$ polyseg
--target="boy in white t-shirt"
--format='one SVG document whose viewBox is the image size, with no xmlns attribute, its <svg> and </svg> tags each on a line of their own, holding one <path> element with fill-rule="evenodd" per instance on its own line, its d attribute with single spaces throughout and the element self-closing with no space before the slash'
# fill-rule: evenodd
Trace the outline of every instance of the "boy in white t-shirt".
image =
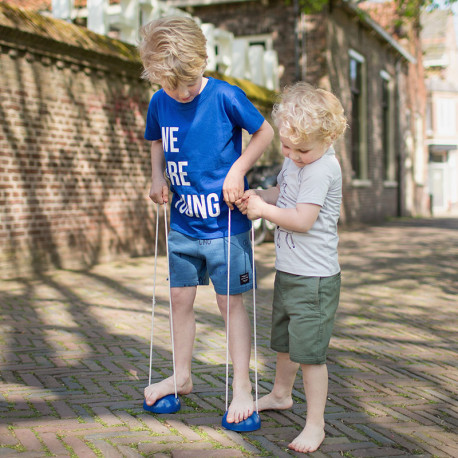
<svg viewBox="0 0 458 458">
<path fill-rule="evenodd" d="M 276 376 L 273 391 L 259 400 L 259 410 L 278 409 L 289 409 L 293 403 L 291 395 L 297 371 L 301 366 L 307 403 L 307 417 L 304 429 L 288 446 L 295 451 L 304 453 L 316 451 L 324 439 L 324 413 L 327 395 L 328 377 L 326 362 L 326 353 L 332 332 L 340 291 L 340 270 L 337 251 L 338 240 L 337 227 L 342 197 L 341 169 L 331 145 L 346 129 L 346 120 L 341 103 L 329 92 L 301 82 L 285 90 L 279 103 L 274 107 L 273 118 L 278 128 L 285 158 L 277 186 L 266 190 L 248 190 L 237 204 L 239 209 L 251 219 L 264 218 L 278 225 L 275 236 L 276 252 L 276 273 L 273 302 L 271 348 L 277 352 Z"/>
</svg>

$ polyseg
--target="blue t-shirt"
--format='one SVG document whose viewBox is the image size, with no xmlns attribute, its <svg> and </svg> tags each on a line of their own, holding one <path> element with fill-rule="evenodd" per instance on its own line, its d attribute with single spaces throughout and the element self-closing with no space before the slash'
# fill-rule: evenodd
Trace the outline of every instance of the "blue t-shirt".
<svg viewBox="0 0 458 458">
<path fill-rule="evenodd" d="M 248 99 L 243 91 L 237 87 L 216 79 L 209 78 L 202 92 L 189 103 L 180 103 L 168 96 L 162 89 L 156 92 L 151 99 L 147 115 L 145 138 L 152 141 L 161 139 L 166 162 L 166 172 L 169 179 L 173 196 L 171 206 L 171 228 L 187 235 L 200 239 L 209 239 L 227 236 L 228 216 L 228 208 L 223 198 L 222 189 L 227 173 L 235 161 L 240 157 L 242 148 L 242 128 L 252 134 L 258 130 L 264 121 L 263 117 Z M 250 229 L 250 221 L 235 208 L 231 215 L 231 234 L 243 233 Z"/>
</svg>

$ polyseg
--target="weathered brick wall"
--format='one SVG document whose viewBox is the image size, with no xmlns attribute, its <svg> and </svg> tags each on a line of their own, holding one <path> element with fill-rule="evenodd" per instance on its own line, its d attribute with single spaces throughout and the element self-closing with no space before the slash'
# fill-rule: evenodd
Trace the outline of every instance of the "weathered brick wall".
<svg viewBox="0 0 458 458">
<path fill-rule="evenodd" d="M 83 33 L 72 25 L 37 17 L 30 18 L 9 8 L 7 16 L 0 14 L 0 272 L 2 277 L 41 271 L 49 266 L 69 268 L 83 268 L 103 261 L 122 257 L 151 254 L 154 248 L 155 205 L 148 198 L 150 182 L 149 143 L 143 138 L 147 108 L 152 91 L 148 84 L 140 80 L 141 66 L 135 55 L 135 49 L 88 32 Z M 257 105 L 266 114 L 270 114 L 271 106 L 266 102 Z"/>
<path fill-rule="evenodd" d="M 405 88 L 407 65 L 393 49 L 380 40 L 378 36 L 340 8 L 334 8 L 330 14 L 331 20 L 327 22 L 328 51 L 327 64 L 330 86 L 335 94 L 341 99 L 347 114 L 351 112 L 351 103 L 348 73 L 349 63 L 348 50 L 352 49 L 364 56 L 366 63 L 367 102 L 368 110 L 367 126 L 368 144 L 368 185 L 361 187 L 355 186 L 351 179 L 350 146 L 350 127 L 347 131 L 346 141 L 341 146 L 341 161 L 344 178 L 344 205 L 343 212 L 347 221 L 361 221 L 365 222 L 380 221 L 387 217 L 392 217 L 398 214 L 398 193 L 403 192 L 401 182 L 396 186 L 388 185 L 384 182 L 383 173 L 382 114 L 382 89 L 380 73 L 383 70 L 390 74 L 394 83 L 393 87 L 397 94 L 396 108 L 395 137 L 395 152 L 398 157 L 404 154 L 405 146 L 401 133 L 407 128 L 403 117 L 399 118 L 399 113 L 404 113 L 407 109 L 406 101 L 402 98 Z M 398 69 L 394 66 L 399 62 Z"/>
<path fill-rule="evenodd" d="M 1 216 L 0 231 L 2 268 L 16 269 L 18 273 L 28 266 L 39 269 L 51 264 L 64 267 L 79 267 L 96 263 L 113 255 L 149 253 L 153 230 L 151 214 L 152 209 L 147 197 L 150 171 L 148 145 L 143 139 L 144 117 L 151 92 L 146 85 L 139 82 L 137 69 L 120 74 L 123 62 L 115 62 L 112 68 L 94 68 L 89 62 L 83 63 L 66 59 L 64 55 L 53 55 L 51 48 L 46 55 L 36 50 L 27 51 L 10 43 L 2 43 L 1 51 L 0 94 L 1 99 L 0 120 L 0 194 Z"/>
</svg>

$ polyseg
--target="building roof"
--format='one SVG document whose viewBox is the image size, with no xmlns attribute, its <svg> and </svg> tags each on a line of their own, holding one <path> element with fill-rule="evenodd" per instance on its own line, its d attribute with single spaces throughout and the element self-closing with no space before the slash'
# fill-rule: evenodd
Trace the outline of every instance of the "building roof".
<svg viewBox="0 0 458 458">
<path fill-rule="evenodd" d="M 416 58 L 394 37 L 398 37 L 398 33 L 396 33 L 394 28 L 397 23 L 396 21 L 397 17 L 392 17 L 393 11 L 391 7 L 389 6 L 391 2 L 376 3 L 366 2 L 355 4 L 350 0 L 343 0 L 342 5 L 354 14 L 358 16 L 361 22 L 367 27 L 375 32 L 381 39 L 385 41 L 408 61 L 412 63 L 416 63 Z M 380 5 L 383 9 L 384 13 L 379 15 L 372 11 L 372 5 Z M 386 21 L 386 28 L 381 24 Z M 388 24 L 392 24 L 392 26 L 388 27 Z"/>
</svg>

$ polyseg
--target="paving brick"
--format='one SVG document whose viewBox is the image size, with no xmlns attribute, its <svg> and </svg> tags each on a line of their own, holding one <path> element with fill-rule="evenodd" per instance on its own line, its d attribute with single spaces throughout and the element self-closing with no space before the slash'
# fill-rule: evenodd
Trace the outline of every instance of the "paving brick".
<svg viewBox="0 0 458 458">
<path fill-rule="evenodd" d="M 122 458 L 123 456 L 122 454 L 117 448 L 110 444 L 102 440 L 92 440 L 91 443 L 101 452 L 102 456 L 104 456 L 112 458 Z"/>
<path fill-rule="evenodd" d="M 93 409 L 95 415 L 105 424 L 109 426 L 113 426 L 122 423 L 122 421 L 108 409 L 104 407 L 100 406 L 94 406 Z"/>
<path fill-rule="evenodd" d="M 330 421 L 331 424 L 338 430 L 346 436 L 355 440 L 362 441 L 366 440 L 368 438 L 367 437 L 356 430 L 355 427 L 357 428 L 358 427 L 357 423 L 353 428 L 351 428 L 347 426 L 341 421 Z M 336 435 L 340 435 L 342 434 L 338 434 Z"/>
<path fill-rule="evenodd" d="M 39 436 L 49 450 L 51 454 L 56 455 L 68 455 L 68 450 L 64 446 L 62 442 L 57 438 L 56 434 L 52 433 L 40 433 Z"/>
<path fill-rule="evenodd" d="M 53 407 L 61 418 L 75 418 L 76 416 L 75 412 L 70 408 L 66 402 L 62 401 L 53 401 L 55 402 L 51 402 L 51 406 Z"/>
<path fill-rule="evenodd" d="M 250 453 L 254 455 L 258 455 L 260 454 L 260 450 L 256 447 L 247 441 L 244 436 L 236 432 L 227 430 L 228 431 L 224 431 L 224 434 L 228 436 L 232 441 L 240 446 L 245 450 Z"/>
<path fill-rule="evenodd" d="M 288 452 L 286 450 L 279 447 L 274 443 L 270 441 L 263 436 L 257 435 L 251 435 L 250 437 L 260 443 L 263 448 L 264 449 L 272 456 L 278 457 L 279 458 L 283 458 L 289 456 Z"/>
<path fill-rule="evenodd" d="M 375 431 L 370 427 L 366 425 L 358 424 L 354 425 L 354 426 L 364 433 L 367 436 L 377 442 L 384 444 L 393 445 L 395 442 L 385 436 Z"/>
<path fill-rule="evenodd" d="M 208 451 L 208 450 L 183 451 L 172 451 L 172 457 L 177 458 L 214 458 L 215 456 L 220 457 L 239 457 L 244 456 L 242 452 L 238 450 L 228 449 L 218 449 L 217 451 L 215 450 Z"/>
<path fill-rule="evenodd" d="M 14 433 L 20 442 L 23 447 L 28 451 L 42 451 L 42 446 L 40 442 L 35 435 L 33 431 L 28 429 L 22 428 L 15 428 Z"/>
<path fill-rule="evenodd" d="M 225 430 L 222 430 L 218 431 L 212 428 L 205 426 L 203 426 L 199 428 L 199 429 L 221 445 L 221 446 L 226 447 L 236 447 L 238 443 L 236 443 L 232 440 L 225 434 Z"/>
<path fill-rule="evenodd" d="M 366 449 L 352 450 L 351 454 L 356 457 L 388 457 L 399 456 L 401 450 L 394 448 L 382 447 L 384 448 L 374 448 Z"/>
<path fill-rule="evenodd" d="M 135 417 L 124 411 L 118 411 L 120 412 L 116 412 L 116 416 L 120 419 L 121 422 L 129 427 L 129 429 L 133 429 L 134 430 L 139 428 L 143 428 L 143 426 L 141 422 Z"/>
<path fill-rule="evenodd" d="M 13 433 L 4 425 L 0 425 L 0 444 L 3 446 L 14 446 L 18 444 L 18 439 L 14 437 Z"/>
<path fill-rule="evenodd" d="M 143 456 L 136 450 L 132 448 L 125 446 L 119 446 L 118 449 L 122 456 L 126 458 L 142 458 Z"/>
<path fill-rule="evenodd" d="M 184 424 L 178 421 L 170 420 L 170 419 L 166 421 L 170 426 L 171 427 L 175 429 L 187 439 L 187 440 L 192 441 L 199 441 L 202 439 L 200 435 Z"/>
<path fill-rule="evenodd" d="M 141 453 L 149 455 L 159 453 L 164 453 L 181 451 L 185 449 L 194 449 L 199 451 L 213 449 L 213 445 L 209 443 L 205 443 L 201 442 L 197 443 L 188 443 L 184 447 L 182 443 L 174 442 L 169 441 L 168 443 L 163 443 L 159 444 L 153 443 L 143 443 L 139 444 L 138 448 Z"/>
</svg>

